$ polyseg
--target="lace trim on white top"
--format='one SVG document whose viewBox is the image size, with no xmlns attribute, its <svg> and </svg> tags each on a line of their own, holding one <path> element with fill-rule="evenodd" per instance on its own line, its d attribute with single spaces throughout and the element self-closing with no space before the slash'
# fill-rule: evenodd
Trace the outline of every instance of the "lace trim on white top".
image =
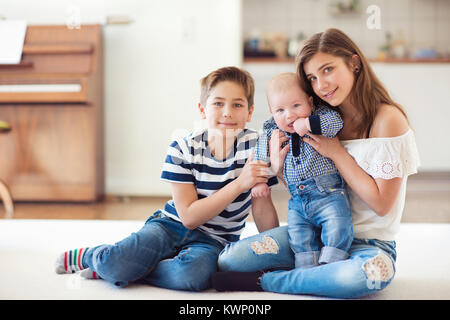
<svg viewBox="0 0 450 320">
<path fill-rule="evenodd" d="M 420 160 L 413 132 L 410 128 L 405 134 L 396 137 L 382 138 L 374 138 L 351 140 L 342 141 L 342 143 L 361 168 L 374 178 L 390 179 L 398 177 L 404 177 L 412 174 L 417 173 L 417 169 L 420 164 Z"/>
</svg>

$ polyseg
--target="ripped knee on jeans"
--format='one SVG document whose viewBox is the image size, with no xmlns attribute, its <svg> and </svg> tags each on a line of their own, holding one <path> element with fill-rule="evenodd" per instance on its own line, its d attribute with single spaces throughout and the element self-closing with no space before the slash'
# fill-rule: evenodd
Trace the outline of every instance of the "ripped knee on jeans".
<svg viewBox="0 0 450 320">
<path fill-rule="evenodd" d="M 265 254 L 277 254 L 279 250 L 279 248 L 278 244 L 273 238 L 266 235 L 265 235 L 263 241 L 255 241 L 250 243 L 250 247 L 252 251 L 258 255 Z"/>
<path fill-rule="evenodd" d="M 384 253 L 380 251 L 376 256 L 370 259 L 364 263 L 362 267 L 369 281 L 387 281 L 391 279 L 394 275 L 394 268 L 392 260 Z"/>
</svg>

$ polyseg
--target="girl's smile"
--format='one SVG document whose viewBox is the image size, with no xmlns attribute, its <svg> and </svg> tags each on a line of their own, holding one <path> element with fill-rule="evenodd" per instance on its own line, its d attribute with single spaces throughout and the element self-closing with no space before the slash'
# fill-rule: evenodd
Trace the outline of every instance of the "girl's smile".
<svg viewBox="0 0 450 320">
<path fill-rule="evenodd" d="M 335 89 L 329 92 L 324 95 L 323 95 L 325 99 L 329 99 L 333 97 L 334 93 L 336 92 L 338 88 Z"/>
</svg>

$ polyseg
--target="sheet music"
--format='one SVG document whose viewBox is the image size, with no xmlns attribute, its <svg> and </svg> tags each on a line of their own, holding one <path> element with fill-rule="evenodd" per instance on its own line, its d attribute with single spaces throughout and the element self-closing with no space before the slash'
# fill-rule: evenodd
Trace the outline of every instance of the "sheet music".
<svg viewBox="0 0 450 320">
<path fill-rule="evenodd" d="M 22 53 L 26 30 L 27 25 L 25 20 L 0 20 L 0 64 L 19 64 L 21 60 Z"/>
<path fill-rule="evenodd" d="M 14 85 L 10 84 L 5 84 L 7 85 L 0 84 L 0 94 L 5 92 L 9 93 L 13 92 L 18 93 L 44 92 L 79 92 L 82 90 L 82 86 L 79 84 L 18 84 Z"/>
</svg>

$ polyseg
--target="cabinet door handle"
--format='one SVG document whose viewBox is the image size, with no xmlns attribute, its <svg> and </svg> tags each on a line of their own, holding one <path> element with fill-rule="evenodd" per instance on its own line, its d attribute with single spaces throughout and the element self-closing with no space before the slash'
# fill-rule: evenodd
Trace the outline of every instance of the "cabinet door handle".
<svg viewBox="0 0 450 320">
<path fill-rule="evenodd" d="M 12 129 L 10 125 L 5 121 L 0 120 L 0 133 L 3 132 L 7 132 L 11 130 Z"/>
</svg>

